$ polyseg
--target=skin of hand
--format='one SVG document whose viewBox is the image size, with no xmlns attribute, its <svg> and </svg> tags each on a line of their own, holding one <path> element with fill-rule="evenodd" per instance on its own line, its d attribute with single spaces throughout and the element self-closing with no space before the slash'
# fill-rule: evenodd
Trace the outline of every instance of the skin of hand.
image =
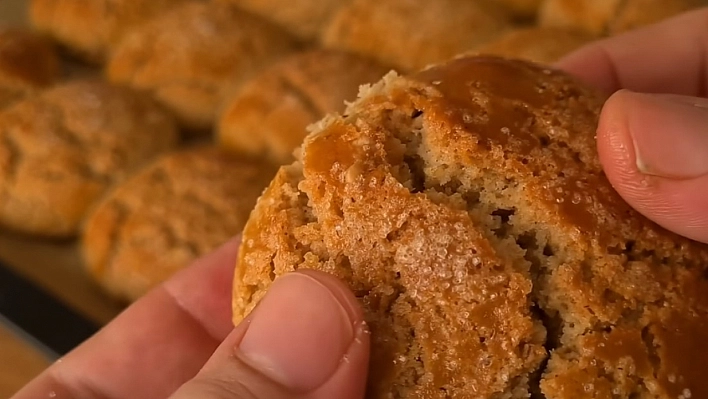
<svg viewBox="0 0 708 399">
<path fill-rule="evenodd" d="M 598 151 L 606 174 L 613 186 L 626 201 L 641 213 L 663 227 L 695 240 L 708 243 L 708 98 L 708 7 L 675 17 L 649 27 L 590 44 L 559 61 L 556 66 L 609 93 L 613 93 L 602 110 L 597 133 Z"/>
<path fill-rule="evenodd" d="M 197 261 L 191 266 L 135 303 L 93 337 L 53 365 L 15 395 L 12 399 L 122 399 L 188 398 L 213 399 L 360 399 L 364 398 L 369 352 L 369 333 L 356 299 L 343 283 L 330 275 L 313 271 L 297 272 L 278 278 L 266 296 L 248 318 L 234 329 L 231 323 L 231 284 L 239 240 L 234 239 L 212 254 Z"/>
<path fill-rule="evenodd" d="M 369 334 L 360 308 L 351 292 L 338 280 L 321 272 L 303 271 L 280 277 L 252 314 L 235 329 L 231 326 L 230 307 L 232 273 L 239 242 L 236 238 L 136 302 L 100 332 L 51 367 L 15 395 L 13 399 L 155 398 L 252 399 L 360 399 L 364 397 L 369 351 Z M 557 66 L 612 94 L 602 112 L 598 129 L 598 148 L 607 176 L 619 193 L 637 210 L 664 227 L 694 239 L 708 243 L 708 41 L 708 9 L 703 9 L 627 34 L 588 45 L 560 61 Z"/>
</svg>

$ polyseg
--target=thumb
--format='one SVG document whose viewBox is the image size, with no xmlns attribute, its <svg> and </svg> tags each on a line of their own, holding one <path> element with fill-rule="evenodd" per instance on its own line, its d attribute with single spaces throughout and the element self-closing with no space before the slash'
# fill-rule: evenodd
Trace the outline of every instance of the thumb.
<svg viewBox="0 0 708 399">
<path fill-rule="evenodd" d="M 643 94 L 620 90 L 608 100 L 602 112 L 598 129 L 598 150 L 608 178 L 620 195 L 639 212 L 665 228 L 692 239 L 708 243 L 708 99 L 673 95 Z"/>
<path fill-rule="evenodd" d="M 257 307 L 230 335 L 220 346 L 196 377 L 184 385 L 173 395 L 172 399 L 289 399 L 293 398 L 312 399 L 364 399 L 369 353 L 369 333 L 356 298 L 339 280 L 325 273 L 309 270 L 289 274 L 276 279 L 269 291 Z"/>
</svg>

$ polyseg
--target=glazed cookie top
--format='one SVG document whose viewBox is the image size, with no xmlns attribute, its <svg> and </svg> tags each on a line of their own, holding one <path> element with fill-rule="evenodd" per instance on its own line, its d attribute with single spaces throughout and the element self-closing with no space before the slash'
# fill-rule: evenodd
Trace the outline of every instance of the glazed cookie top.
<svg viewBox="0 0 708 399">
<path fill-rule="evenodd" d="M 414 70 L 451 58 L 493 38 L 509 26 L 508 15 L 501 6 L 493 2 L 446 0 L 429 1 L 423 0 L 352 0 L 349 4 L 340 8 L 323 32 L 322 40 L 325 46 L 353 51 L 376 59 L 384 64 L 398 67 L 405 71 Z"/>
<path fill-rule="evenodd" d="M 356 98 L 360 85 L 377 81 L 390 70 L 373 61 L 350 53 L 333 50 L 312 50 L 283 60 L 248 82 L 231 100 L 227 101 L 219 121 L 218 140 L 225 148 L 260 157 L 264 156 L 278 165 L 289 163 L 293 160 L 292 153 L 302 142 L 307 133 L 307 126 L 323 117 L 327 113 L 344 111 L 345 100 L 352 101 Z"/>
<path fill-rule="evenodd" d="M 177 130 L 173 119 L 152 100 L 126 88 L 116 87 L 100 81 L 78 81 L 63 84 L 22 101 L 0 113 L 0 224 L 29 233 L 56 236 L 75 235 L 86 210 L 111 184 L 122 179 L 131 171 L 155 155 L 175 145 L 177 141 Z"/>
<path fill-rule="evenodd" d="M 89 61 L 103 62 L 112 49 L 126 33 L 175 6 L 189 0 L 31 0 L 30 11 L 30 18 L 33 26 L 39 30 L 48 34 Z"/>
<path fill-rule="evenodd" d="M 20 29 L 0 28 L 0 109 L 34 91 L 53 84 L 60 74 L 60 61 L 51 43 L 36 34 Z"/>
<path fill-rule="evenodd" d="M 95 277 L 111 292 L 122 299 L 135 300 L 152 288 L 186 266 L 192 261 L 212 251 L 241 231 L 256 200 L 274 174 L 274 168 L 257 162 L 248 161 L 211 147 L 196 147 L 165 155 L 114 189 L 97 207 L 87 221 L 83 236 L 83 251 L 87 266 Z"/>
<path fill-rule="evenodd" d="M 246 227 L 234 284 L 234 317 L 237 322 L 257 304 L 274 277 L 302 267 L 329 271 L 346 280 L 364 305 L 373 340 L 369 393 L 371 398 L 527 398 L 531 391 L 552 399 L 615 397 L 644 399 L 677 397 L 688 390 L 697 398 L 708 394 L 708 388 L 699 372 L 708 366 L 704 342 L 708 337 L 708 282 L 705 278 L 708 247 L 666 232 L 631 209 L 613 190 L 603 174 L 594 143 L 595 128 L 604 97 L 562 73 L 526 62 L 489 57 L 461 58 L 407 77 L 386 76 L 339 116 L 324 118 L 305 141 L 300 161 L 281 170 L 259 202 Z"/>
<path fill-rule="evenodd" d="M 163 15 L 129 34 L 116 49 L 107 68 L 107 75 L 111 81 L 125 84 L 151 92 L 158 100 L 175 113 L 184 127 L 195 129 L 205 129 L 213 124 L 218 106 L 234 89 L 275 60 L 293 51 L 295 47 L 291 37 L 274 25 L 224 2 L 189 2 Z"/>
</svg>

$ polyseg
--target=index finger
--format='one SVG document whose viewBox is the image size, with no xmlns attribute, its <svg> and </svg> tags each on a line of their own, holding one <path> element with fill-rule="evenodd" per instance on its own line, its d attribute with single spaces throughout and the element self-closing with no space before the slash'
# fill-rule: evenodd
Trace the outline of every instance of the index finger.
<svg viewBox="0 0 708 399">
<path fill-rule="evenodd" d="M 708 96 L 708 8 L 704 8 L 689 12 L 648 27 L 590 44 L 572 53 L 558 62 L 556 66 L 609 93 L 622 89 L 651 93 L 667 93 L 703 97 Z"/>
</svg>

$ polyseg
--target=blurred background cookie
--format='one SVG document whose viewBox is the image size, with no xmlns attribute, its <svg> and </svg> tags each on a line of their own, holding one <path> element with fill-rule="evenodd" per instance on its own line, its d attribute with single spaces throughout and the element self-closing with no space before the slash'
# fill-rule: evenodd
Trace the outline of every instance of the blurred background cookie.
<svg viewBox="0 0 708 399">
<path fill-rule="evenodd" d="M 267 70 L 246 84 L 226 105 L 218 123 L 217 138 L 220 145 L 231 150 L 257 156 L 264 156 L 276 164 L 291 163 L 293 150 L 300 145 L 307 133 L 307 126 L 323 117 L 327 113 L 344 111 L 345 100 L 355 100 L 360 85 L 377 81 L 389 70 L 375 62 L 351 53 L 329 50 L 314 50 L 287 58 Z"/>
<path fill-rule="evenodd" d="M 476 49 L 473 53 L 495 55 L 510 58 L 519 58 L 541 63 L 553 63 L 565 55 L 593 40 L 593 35 L 566 28 L 543 27 L 518 28 L 508 32 L 496 39 Z"/>
<path fill-rule="evenodd" d="M 652 24 L 695 8 L 703 6 L 708 6 L 708 0 L 628 0 L 618 11 L 617 15 L 608 27 L 611 34 L 617 34 Z"/>
<path fill-rule="evenodd" d="M 183 127 L 192 130 L 206 130 L 213 124 L 217 108 L 226 95 L 251 76 L 280 57 L 294 51 L 293 39 L 281 29 L 255 16 L 222 2 L 189 3 L 169 12 L 134 31 L 123 40 L 114 53 L 107 67 L 108 80 L 151 92 L 155 98 L 175 114 Z"/>
<path fill-rule="evenodd" d="M 126 300 L 134 300 L 197 258 L 210 252 L 240 232 L 256 200 L 275 173 L 274 168 L 258 163 L 244 160 L 212 147 L 196 147 L 165 155 L 116 188 L 96 209 L 88 219 L 82 241 L 86 266 L 99 283 L 116 296 Z"/>
<path fill-rule="evenodd" d="M 300 39 L 306 41 L 311 41 L 317 38 L 326 22 L 331 18 L 335 11 L 351 0 L 300 0 L 296 1 L 290 0 L 225 0 L 233 3 L 244 9 L 264 17 L 282 26 Z"/>
<path fill-rule="evenodd" d="M 648 25 L 700 6 L 708 4 L 705 0 L 545 0 L 539 12 L 539 25 L 544 26 L 566 27 L 583 30 L 595 35 L 615 34 Z"/>
<path fill-rule="evenodd" d="M 177 131 L 173 119 L 153 101 L 126 88 L 115 87 L 101 81 L 81 81 L 62 85 L 18 103 L 0 113 L 0 225 L 20 232 L 45 236 L 63 237 L 75 235 L 86 212 L 108 187 L 157 154 L 174 146 L 177 140 Z"/>
<path fill-rule="evenodd" d="M 30 31 L 17 28 L 6 28 L 0 27 L 0 110 L 34 91 L 51 85 L 60 75 L 60 62 L 55 50 L 50 42 L 38 35 Z"/>
<path fill-rule="evenodd" d="M 340 9 L 324 30 L 322 40 L 325 46 L 353 51 L 376 59 L 385 64 L 395 66 L 404 71 L 419 69 L 433 63 L 437 63 L 469 50 L 494 38 L 509 27 L 508 15 L 498 4 L 479 1 L 439 0 L 434 1 L 420 0 L 354 0 Z"/>
<path fill-rule="evenodd" d="M 31 0 L 30 11 L 31 24 L 38 30 L 48 34 L 78 55 L 87 60 L 94 62 L 103 62 L 110 50 L 126 33 L 156 16 L 175 6 L 189 0 Z"/>
</svg>

